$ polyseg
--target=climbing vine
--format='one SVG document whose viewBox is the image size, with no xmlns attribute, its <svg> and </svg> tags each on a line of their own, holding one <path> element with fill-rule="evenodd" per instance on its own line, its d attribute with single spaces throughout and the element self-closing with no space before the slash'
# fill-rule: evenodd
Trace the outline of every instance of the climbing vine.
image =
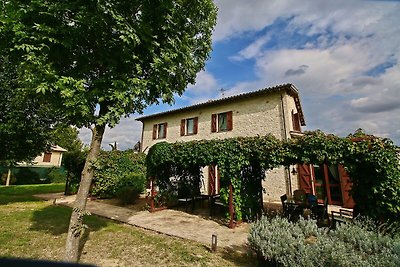
<svg viewBox="0 0 400 267">
<path fill-rule="evenodd" d="M 265 172 L 276 167 L 297 164 L 342 164 L 348 172 L 353 184 L 351 195 L 356 203 L 356 212 L 381 220 L 395 220 L 400 214 L 400 161 L 398 149 L 391 140 L 368 135 L 359 130 L 345 138 L 325 134 L 318 130 L 311 132 L 306 132 L 303 136 L 285 141 L 281 141 L 270 135 L 259 137 L 242 137 L 226 139 L 205 140 L 171 143 L 162 142 L 152 146 L 146 159 L 148 176 L 156 177 L 161 192 L 165 192 L 175 187 L 171 178 L 175 176 L 178 181 L 183 181 L 191 188 L 199 188 L 201 173 L 201 168 L 210 165 L 218 165 L 221 181 L 221 200 L 227 204 L 229 193 L 229 183 L 233 188 L 233 199 L 236 219 L 251 218 L 259 211 L 262 186 L 261 182 L 265 177 Z"/>
</svg>

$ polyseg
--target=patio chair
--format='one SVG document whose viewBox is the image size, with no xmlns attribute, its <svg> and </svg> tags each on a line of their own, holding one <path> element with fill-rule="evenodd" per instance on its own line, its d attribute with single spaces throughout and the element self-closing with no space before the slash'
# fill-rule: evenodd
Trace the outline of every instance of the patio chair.
<svg viewBox="0 0 400 267">
<path fill-rule="evenodd" d="M 288 198 L 286 194 L 285 194 L 280 197 L 282 204 L 282 208 L 283 216 L 286 217 L 288 216 L 287 204 L 286 202 Z"/>
<path fill-rule="evenodd" d="M 332 228 L 335 229 L 337 224 L 348 223 L 352 222 L 354 217 L 353 211 L 352 210 L 344 209 L 339 209 L 339 212 L 335 211 L 333 211 L 331 212 L 332 216 Z"/>
<path fill-rule="evenodd" d="M 303 204 L 305 205 L 307 203 L 306 192 L 302 189 L 298 189 L 293 192 L 293 198 L 296 203 Z"/>
<path fill-rule="evenodd" d="M 328 212 L 328 200 L 326 196 L 322 205 L 320 204 L 316 205 L 314 208 L 313 212 L 318 224 L 323 225 L 330 225 L 330 220 Z M 327 221 L 327 223 L 324 222 Z"/>
</svg>

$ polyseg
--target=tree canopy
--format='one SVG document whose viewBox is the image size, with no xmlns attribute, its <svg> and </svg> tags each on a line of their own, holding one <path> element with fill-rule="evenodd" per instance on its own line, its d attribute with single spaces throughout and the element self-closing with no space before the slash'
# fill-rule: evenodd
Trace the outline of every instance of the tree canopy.
<svg viewBox="0 0 400 267">
<path fill-rule="evenodd" d="M 63 121 L 78 127 L 86 126 L 92 127 L 93 135 L 72 216 L 67 241 L 66 259 L 76 261 L 78 257 L 78 242 L 83 229 L 82 220 L 86 203 L 86 199 L 93 176 L 92 164 L 96 159 L 99 152 L 106 125 L 114 126 L 121 118 L 135 112 L 141 112 L 146 106 L 161 101 L 172 104 L 175 94 L 181 95 L 188 84 L 195 82 L 196 74 L 203 69 L 211 50 L 211 37 L 213 28 L 216 22 L 216 8 L 212 0 L 123 0 L 119 1 L 103 0 L 73 0 L 69 1 L 57 0 L 52 1 L 42 0 L 16 0 L 0 2 L 0 61 L 4 69 L 14 67 L 16 71 L 13 80 L 18 87 L 44 95 L 54 108 L 63 112 Z"/>
</svg>

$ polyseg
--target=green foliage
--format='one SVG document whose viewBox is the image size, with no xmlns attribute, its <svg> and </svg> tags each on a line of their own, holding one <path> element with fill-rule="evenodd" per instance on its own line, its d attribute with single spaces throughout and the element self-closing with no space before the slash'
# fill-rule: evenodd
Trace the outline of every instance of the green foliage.
<svg viewBox="0 0 400 267">
<path fill-rule="evenodd" d="M 41 179 L 41 177 L 38 172 L 34 171 L 32 168 L 26 167 L 21 167 L 19 169 L 18 167 L 18 172 L 16 172 L 15 177 L 16 175 L 16 180 L 15 185 L 34 184 L 47 183 L 48 181 L 44 179 Z"/>
<path fill-rule="evenodd" d="M 260 220 L 251 225 L 248 240 L 251 248 L 255 250 L 259 255 L 267 261 L 277 263 L 278 266 L 396 266 L 400 259 L 400 255 L 397 250 L 400 239 L 383 234 L 372 224 L 367 221 L 357 221 L 353 224 L 347 224 L 341 225 L 335 230 L 328 231 L 322 228 L 317 228 L 316 224 L 312 221 L 300 219 L 298 223 L 293 223 L 284 218 L 277 217 L 272 219 L 263 216 Z"/>
<path fill-rule="evenodd" d="M 63 156 L 62 165 L 65 169 L 67 173 L 67 194 L 77 192 L 78 188 L 81 178 L 81 174 L 83 170 L 88 151 L 86 150 L 77 150 L 73 151 L 67 151 Z"/>
<path fill-rule="evenodd" d="M 51 143 L 55 145 L 57 145 L 65 149 L 69 152 L 77 151 L 81 151 L 83 148 L 83 144 L 81 141 L 78 136 L 79 132 L 77 128 L 68 125 L 60 124 L 54 127 L 51 132 Z"/>
<path fill-rule="evenodd" d="M 145 184 L 145 174 L 146 170 L 144 165 L 145 157 L 144 153 L 135 153 L 131 150 L 125 151 L 102 151 L 99 156 L 98 160 L 94 164 L 95 170 L 93 186 L 91 192 L 93 196 L 97 196 L 103 198 L 114 197 L 121 188 L 126 187 L 132 187 L 140 193 L 144 190 Z"/>
<path fill-rule="evenodd" d="M 196 75 L 203 68 L 211 50 L 211 34 L 216 21 L 216 8 L 211 0 L 192 1 L 186 0 L 151 1 L 112 1 L 108 0 L 94 1 L 80 0 L 64 1 L 60 0 L 48 1 L 41 0 L 29 1 L 18 0 L 2 2 L 0 14 L 0 63 L 5 67 L 14 66 L 15 73 L 6 76 L 8 81 L 12 80 L 20 87 L 41 94 L 45 94 L 52 102 L 53 106 L 63 111 L 64 118 L 79 127 L 93 124 L 100 125 L 108 124 L 112 126 L 118 123 L 121 116 L 141 111 L 149 104 L 161 101 L 172 103 L 174 93 L 182 94 L 188 83 L 194 83 Z M 100 112 L 96 112 L 96 107 L 100 107 Z"/>
<path fill-rule="evenodd" d="M 50 169 L 47 175 L 47 180 L 51 183 L 65 183 L 66 181 L 67 174 L 64 169 L 55 167 L 54 167 Z"/>
<path fill-rule="evenodd" d="M 353 186 L 351 194 L 356 203 L 355 212 L 382 221 L 388 220 L 395 221 L 400 215 L 400 162 L 398 149 L 390 140 L 366 135 L 361 130 L 346 138 L 342 138 L 332 135 L 327 135 L 320 131 L 305 132 L 303 137 L 292 139 L 286 142 L 280 141 L 270 135 L 261 137 L 245 137 L 217 140 L 204 140 L 169 144 L 164 142 L 158 143 L 150 148 L 146 161 L 148 176 L 155 176 L 162 192 L 167 191 L 173 186 L 170 180 L 172 176 L 177 177 L 181 180 L 193 180 L 193 177 L 200 177 L 200 168 L 209 165 L 218 165 L 221 176 L 221 200 L 227 203 L 228 199 L 228 187 L 231 182 L 233 189 L 236 219 L 253 218 L 259 209 L 261 193 L 261 180 L 265 178 L 265 171 L 282 165 L 287 166 L 293 164 L 311 164 L 336 163 L 343 164 L 350 175 Z"/>
</svg>

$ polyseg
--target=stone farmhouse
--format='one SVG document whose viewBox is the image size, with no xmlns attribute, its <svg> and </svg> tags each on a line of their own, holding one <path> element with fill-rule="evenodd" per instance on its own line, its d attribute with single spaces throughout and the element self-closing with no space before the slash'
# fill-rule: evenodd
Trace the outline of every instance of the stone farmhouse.
<svg viewBox="0 0 400 267">
<path fill-rule="evenodd" d="M 300 101 L 298 89 L 292 84 L 284 84 L 251 92 L 209 101 L 169 111 L 136 118 L 143 124 L 140 150 L 146 153 L 151 146 L 162 141 L 170 142 L 200 140 L 218 139 L 237 137 L 260 136 L 271 134 L 282 141 L 302 134 L 301 126 L 305 126 L 305 120 Z M 280 167 L 268 172 L 266 178 L 263 183 L 264 193 L 263 197 L 264 201 L 279 201 L 281 195 L 286 194 L 291 195 L 294 190 L 302 188 L 307 192 L 316 194 L 322 200 L 332 188 L 332 199 L 329 195 L 330 204 L 342 205 L 343 201 L 336 201 L 337 186 L 329 186 L 330 170 L 334 170 L 335 166 L 310 166 L 302 165 L 289 168 Z M 213 195 L 219 193 L 219 180 L 218 169 L 215 165 L 203 168 L 202 194 Z"/>
</svg>

